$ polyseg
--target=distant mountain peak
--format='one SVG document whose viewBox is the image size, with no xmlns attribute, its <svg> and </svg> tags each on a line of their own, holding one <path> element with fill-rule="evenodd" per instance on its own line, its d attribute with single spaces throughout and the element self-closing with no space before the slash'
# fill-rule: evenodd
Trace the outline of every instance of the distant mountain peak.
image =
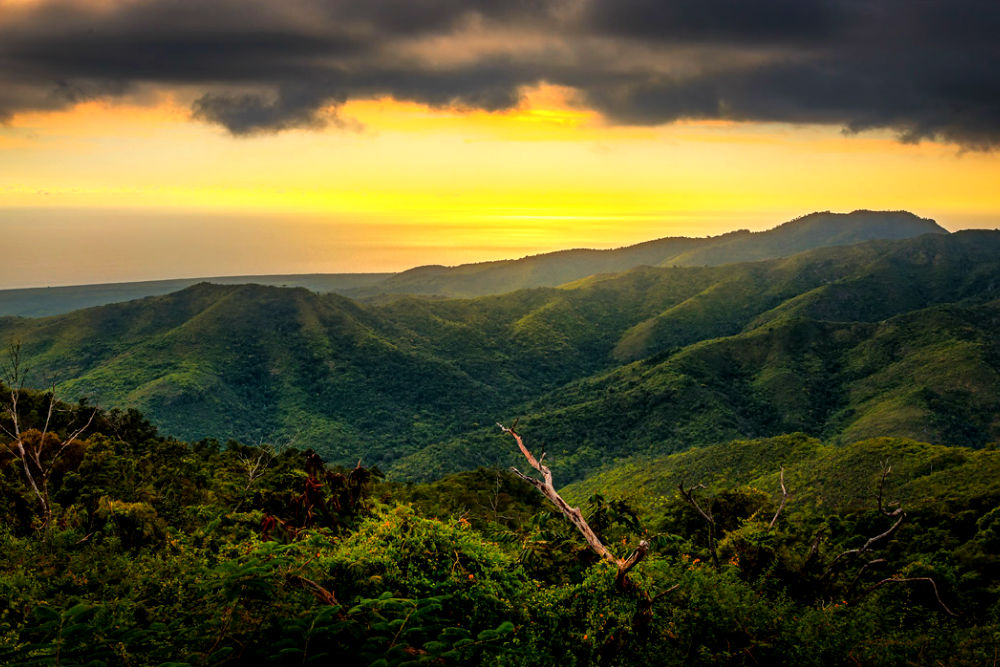
<svg viewBox="0 0 1000 667">
<path fill-rule="evenodd" d="M 432 266 L 410 269 L 359 291 L 356 296 L 405 293 L 444 296 L 470 297 L 525 288 L 563 285 L 600 273 L 617 273 L 643 265 L 664 266 L 708 266 L 778 258 L 821 247 L 845 245 L 875 240 L 899 240 L 929 233 L 948 234 L 934 220 L 922 218 L 908 211 L 876 211 L 861 209 L 846 213 L 823 211 L 809 213 L 764 231 L 757 232 L 741 229 L 710 237 L 668 237 L 610 250 L 567 250 L 506 260 L 446 267 Z"/>
<path fill-rule="evenodd" d="M 811 225 L 830 225 L 872 227 L 879 226 L 885 229 L 898 228 L 903 235 L 895 238 L 905 238 L 922 233 L 950 233 L 933 219 L 920 217 L 910 211 L 902 210 L 880 210 L 858 209 L 847 213 L 840 213 L 829 211 L 818 211 L 800 216 L 761 233 L 765 233 L 797 227 L 807 227 Z"/>
</svg>

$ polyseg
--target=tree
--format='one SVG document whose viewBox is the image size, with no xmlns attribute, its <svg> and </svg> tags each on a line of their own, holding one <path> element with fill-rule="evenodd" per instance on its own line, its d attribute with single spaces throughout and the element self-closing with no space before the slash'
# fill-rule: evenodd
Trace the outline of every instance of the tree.
<svg viewBox="0 0 1000 667">
<path fill-rule="evenodd" d="M 53 509 L 50 493 L 50 481 L 60 459 L 90 425 L 98 411 L 95 407 L 84 424 L 61 438 L 52 428 L 53 420 L 58 405 L 54 385 L 41 395 L 44 421 L 41 429 L 26 428 L 21 411 L 22 400 L 30 393 L 25 387 L 27 369 L 22 361 L 20 341 L 9 344 L 7 356 L 0 371 L 9 393 L 9 397 L 2 414 L 5 423 L 0 423 L 0 428 L 10 441 L 2 444 L 20 464 L 29 488 L 39 504 L 42 517 L 41 530 L 51 529 L 53 522 Z"/>
</svg>

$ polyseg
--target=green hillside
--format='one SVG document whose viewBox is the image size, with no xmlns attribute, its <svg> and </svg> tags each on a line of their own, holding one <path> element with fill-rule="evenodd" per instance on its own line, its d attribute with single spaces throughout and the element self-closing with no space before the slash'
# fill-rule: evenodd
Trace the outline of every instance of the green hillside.
<svg viewBox="0 0 1000 667">
<path fill-rule="evenodd" d="M 619 360 L 627 345 L 634 351 L 637 330 L 645 336 L 637 360 L 559 387 L 514 409 L 534 438 L 547 446 L 554 465 L 562 466 L 568 481 L 616 456 L 668 451 L 740 437 L 759 437 L 801 430 L 839 442 L 888 435 L 977 446 L 1000 437 L 1000 345 L 994 333 L 1000 325 L 998 234 L 974 232 L 949 237 L 925 237 L 900 244 L 872 243 L 841 250 L 825 249 L 778 261 L 719 269 L 677 269 L 662 275 L 652 268 L 581 282 L 568 293 L 602 291 L 636 307 L 632 314 L 639 321 L 618 337 L 609 354 Z M 407 476 L 448 472 L 449 462 L 498 464 L 493 437 L 486 431 L 454 438 L 396 463 L 394 469 Z M 641 295 L 657 294 L 658 278 L 666 275 L 671 286 L 686 285 L 691 297 L 657 295 L 653 302 L 670 306 L 648 320 L 639 315 Z M 836 319 L 809 318 L 801 314 L 805 306 L 835 310 Z M 701 290 L 705 274 L 718 280 Z M 936 271 L 922 270 L 930 262 Z"/>
<path fill-rule="evenodd" d="M 990 504 L 1000 501 L 1000 449 L 978 450 L 946 445 L 934 445 L 901 438 L 878 438 L 859 441 L 846 446 L 827 445 L 802 433 L 752 440 L 737 440 L 660 457 L 637 457 L 619 463 L 561 490 L 569 502 L 581 503 L 594 493 L 625 498 L 652 517 L 665 504 L 676 497 L 679 483 L 688 486 L 704 484 L 709 494 L 737 488 L 755 488 L 780 499 L 779 471 L 783 469 L 787 489 L 795 498 L 789 512 L 849 512 L 871 507 L 876 486 L 884 462 L 893 468 L 886 487 L 886 496 L 915 512 L 927 506 Z"/>
<path fill-rule="evenodd" d="M 732 439 L 804 431 L 835 443 L 886 435 L 973 446 L 1000 438 L 1000 352 L 995 334 L 1000 318 L 1000 232 L 967 232 L 813 250 L 787 258 L 717 267 L 640 268 L 619 274 L 593 276 L 559 288 L 542 288 L 471 299 L 429 299 L 409 296 L 367 304 L 301 289 L 200 284 L 177 293 L 40 319 L 0 318 L 0 338 L 22 340 L 37 385 L 55 381 L 62 396 L 142 408 L 163 431 L 188 439 L 207 437 L 307 441 L 332 461 L 380 463 L 398 476 L 421 478 L 505 460 L 490 429 L 494 421 L 520 415 L 534 437 L 546 444 L 567 482 L 615 457 L 665 452 Z"/>
</svg>

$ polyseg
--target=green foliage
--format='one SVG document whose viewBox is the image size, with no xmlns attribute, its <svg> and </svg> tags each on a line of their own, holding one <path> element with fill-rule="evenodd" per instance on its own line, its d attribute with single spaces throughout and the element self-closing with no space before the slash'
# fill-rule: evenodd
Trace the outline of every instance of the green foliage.
<svg viewBox="0 0 1000 667">
<path fill-rule="evenodd" d="M 720 266 L 638 267 L 623 273 L 598 275 L 558 288 L 539 288 L 471 299 L 396 298 L 360 303 L 336 295 L 256 285 L 197 285 L 173 294 L 35 320 L 0 320 L 0 338 L 19 338 L 36 378 L 66 378 L 58 393 L 142 409 L 162 431 L 181 437 L 307 443 L 327 460 L 343 465 L 376 464 L 398 479 L 427 480 L 480 466 L 505 467 L 511 458 L 488 427 L 499 417 L 521 415 L 536 440 L 546 444 L 561 479 L 579 478 L 612 459 L 643 453 L 661 454 L 699 445 L 799 431 L 843 444 L 880 435 L 981 447 L 1000 438 L 1000 355 L 996 335 L 1000 237 L 994 232 L 968 232 L 818 249 L 783 259 Z"/>
<path fill-rule="evenodd" d="M 803 434 L 790 434 L 773 438 L 744 440 L 698 448 L 662 457 L 639 457 L 619 463 L 583 481 L 568 485 L 562 493 L 577 503 L 598 491 L 628 498 L 648 517 L 667 504 L 676 504 L 677 484 L 705 484 L 713 493 L 765 493 L 770 498 L 765 506 L 773 509 L 780 498 L 778 471 L 783 468 L 788 489 L 794 494 L 796 509 L 851 511 L 871 506 L 882 464 L 889 461 L 893 470 L 886 483 L 890 497 L 912 509 L 942 503 L 984 506 L 1000 495 L 1000 452 L 917 442 L 900 438 L 878 438 L 841 446 L 826 445 Z"/>
<path fill-rule="evenodd" d="M 410 504 L 423 516 L 436 517 L 460 516 L 470 522 L 473 527 L 484 531 L 493 525 L 511 529 L 523 525 L 534 515 L 544 509 L 544 500 L 534 488 L 510 472 L 482 467 L 472 471 L 455 473 L 431 482 L 421 484 L 407 483 L 389 483 L 381 487 L 387 501 L 391 499 Z"/>
<path fill-rule="evenodd" d="M 190 444 L 155 436 L 135 414 L 126 432 L 143 442 L 89 432 L 54 487 L 58 526 L 36 534 L 33 505 L 23 503 L 24 483 L 9 459 L 0 469 L 6 522 L 0 532 L 0 663 L 19 665 L 296 665 L 329 663 L 349 665 L 653 665 L 850 664 L 984 664 L 996 646 L 1000 563 L 997 558 L 997 453 L 882 439 L 835 449 L 800 434 L 695 450 L 622 470 L 642 469 L 624 498 L 615 469 L 598 478 L 606 493 L 590 495 L 582 512 L 609 548 L 624 556 L 643 538 L 653 546 L 650 554 L 631 574 L 632 588 L 618 588 L 614 568 L 596 557 L 572 527 L 531 489 L 510 475 L 483 469 L 420 485 L 382 482 L 372 470 L 327 468 L 313 453 L 206 441 Z M 836 555 L 860 545 L 892 524 L 873 504 L 881 462 L 889 454 L 896 463 L 884 489 L 886 502 L 902 501 L 907 522 L 862 559 Z M 683 500 L 657 492 L 656 480 L 706 481 L 697 498 L 716 520 L 720 566 L 712 567 L 703 518 Z M 782 464 L 793 497 L 773 527 L 777 462 Z M 913 584 L 875 584 L 891 577 L 916 579 Z M 948 617 L 941 602 L 963 614 L 959 622 Z M 100 424 L 118 424 L 108 414 L 100 413 Z M 945 492 L 946 480 L 968 479 Z M 928 586 L 934 579 L 942 600 Z"/>
</svg>

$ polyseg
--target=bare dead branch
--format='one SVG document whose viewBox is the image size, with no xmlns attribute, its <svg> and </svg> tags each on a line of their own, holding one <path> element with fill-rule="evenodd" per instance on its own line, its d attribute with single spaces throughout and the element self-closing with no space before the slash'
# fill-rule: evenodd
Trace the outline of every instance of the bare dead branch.
<svg viewBox="0 0 1000 667">
<path fill-rule="evenodd" d="M 819 545 L 825 533 L 824 529 L 820 528 L 816 533 L 811 544 L 806 557 L 803 561 L 800 569 L 804 571 L 814 559 L 815 559 L 819 552 Z"/>
<path fill-rule="evenodd" d="M 515 468 L 511 469 L 518 477 L 529 483 L 551 501 L 582 535 L 591 549 L 601 558 L 615 565 L 618 570 L 616 582 L 623 589 L 628 587 L 627 573 L 646 557 L 650 545 L 645 540 L 641 541 L 637 549 L 626 559 L 620 559 L 610 552 L 586 521 L 580 509 L 570 507 L 554 488 L 551 470 L 543 464 L 544 456 L 538 460 L 524 444 L 523 440 L 519 434 L 511 428 L 499 423 L 497 425 L 502 432 L 512 436 L 530 466 L 541 474 L 542 479 L 527 475 Z"/>
<path fill-rule="evenodd" d="M 494 487 L 492 493 L 487 497 L 486 504 L 479 502 L 479 507 L 492 514 L 493 521 L 497 523 L 502 519 L 509 521 L 515 517 L 500 513 L 499 509 L 501 504 L 500 498 L 503 485 L 503 479 L 498 470 L 497 472 Z"/>
<path fill-rule="evenodd" d="M 96 407 L 91 413 L 85 424 L 81 427 L 75 430 L 68 436 L 60 442 L 54 455 L 50 462 L 50 467 L 47 475 L 51 474 L 53 463 L 62 455 L 64 451 L 78 439 L 91 425 L 98 411 Z M 55 400 L 54 395 L 52 400 Z"/>
<path fill-rule="evenodd" d="M 782 495 L 782 499 L 768 527 L 769 530 L 773 529 L 781 513 L 790 497 L 790 495 L 787 490 L 784 482 L 783 467 L 780 469 L 779 478 Z"/>
<path fill-rule="evenodd" d="M 686 490 L 682 481 L 678 486 L 681 496 L 701 515 L 708 525 L 708 538 L 710 555 L 713 565 L 716 569 L 720 568 L 716 542 L 716 523 L 714 517 L 709 510 L 702 508 L 694 494 L 694 489 L 699 488 L 704 489 L 705 485 L 701 484 Z"/>
<path fill-rule="evenodd" d="M 628 585 L 626 578 L 630 570 L 642 560 L 644 559 L 648 552 L 649 543 L 643 539 L 639 544 L 638 548 L 629 556 L 625 559 L 618 562 L 618 572 L 616 578 L 616 583 L 619 588 L 626 588 Z"/>
<path fill-rule="evenodd" d="M 651 602 L 654 603 L 658 600 L 675 591 L 680 588 L 680 584 L 675 584 L 669 588 L 661 591 L 651 598 Z"/>
<path fill-rule="evenodd" d="M 699 484 L 686 490 L 682 481 L 678 486 L 680 492 L 683 498 L 696 509 L 703 518 L 713 526 L 715 523 L 714 519 L 709 510 L 707 511 L 701 507 L 693 493 L 694 489 L 705 489 L 704 484 Z"/>
<path fill-rule="evenodd" d="M 890 577 L 882 580 L 865 589 L 853 602 L 856 602 L 884 585 L 898 583 L 913 583 L 925 581 L 929 583 L 934 593 L 936 600 L 943 610 L 949 615 L 957 618 L 959 615 L 952 611 L 941 599 L 937 585 L 934 579 L 930 577 L 914 577 L 910 578 L 896 577 Z"/>
<path fill-rule="evenodd" d="M 46 416 L 44 425 L 42 429 L 42 441 L 44 442 L 45 437 L 48 433 L 55 407 L 55 389 L 53 385 L 48 392 L 48 406 L 46 412 Z M 40 464 L 40 447 L 36 452 L 36 461 Z"/>
<path fill-rule="evenodd" d="M 886 508 L 884 501 L 884 485 L 887 477 L 891 471 L 891 467 L 886 460 L 883 464 L 877 495 L 877 505 L 880 513 L 887 517 L 895 517 L 896 521 L 884 532 L 869 538 L 861 547 L 846 550 L 838 555 L 828 566 L 821 578 L 825 578 L 830 574 L 837 563 L 845 558 L 861 556 L 873 548 L 880 542 L 889 538 L 899 527 L 905 519 L 906 515 L 901 506 L 890 512 Z"/>
<path fill-rule="evenodd" d="M 310 591 L 317 600 L 324 604 L 331 606 L 338 606 L 339 604 L 334 593 L 314 581 L 298 575 L 288 575 L 288 581 Z"/>
<path fill-rule="evenodd" d="M 293 446 L 297 437 L 297 433 L 284 442 L 276 446 L 270 443 L 265 443 L 261 437 L 256 445 L 252 446 L 249 452 L 236 452 L 240 470 L 247 480 L 234 511 L 239 511 L 249 494 L 251 487 L 266 474 L 271 465 L 283 454 Z M 357 467 L 362 465 L 359 459 Z"/>
<path fill-rule="evenodd" d="M 887 562 L 887 560 L 883 558 L 878 558 L 870 561 L 860 568 L 851 583 L 848 589 L 849 593 L 854 591 L 864 573 L 870 568 L 881 565 Z"/>
<path fill-rule="evenodd" d="M 1 431 L 12 440 L 16 440 L 17 436 L 13 432 L 9 430 L 2 424 L 0 424 L 0 431 Z M 9 411 L 4 409 L 4 416 L 9 415 Z M 8 448 L 10 446 L 5 444 Z"/>
<path fill-rule="evenodd" d="M 2 378 L 8 387 L 10 398 L 10 404 L 7 411 L 12 420 L 13 433 L 7 432 L 14 439 L 20 442 L 20 425 L 17 417 L 19 413 L 18 405 L 21 394 L 24 388 L 24 381 L 27 371 L 21 360 L 21 341 L 13 341 L 8 346 L 8 351 L 2 366 Z"/>
<path fill-rule="evenodd" d="M 900 513 L 897 518 L 890 528 L 878 535 L 871 537 L 861 547 L 847 550 L 838 555 L 829 565 L 824 573 L 823 579 L 829 574 L 840 560 L 850 557 L 858 557 L 864 554 L 874 547 L 879 542 L 891 536 L 901 524 L 906 517 L 905 513 Z"/>
<path fill-rule="evenodd" d="M 878 510 L 884 515 L 890 517 L 896 516 L 902 513 L 902 508 L 898 506 L 891 512 L 887 510 L 884 501 L 884 489 L 886 478 L 890 474 L 892 469 L 887 460 L 882 463 L 882 472 L 878 488 L 877 497 L 877 502 Z"/>
<path fill-rule="evenodd" d="M 864 553 L 871 549 L 876 543 L 885 539 L 891 536 L 905 519 L 905 513 L 900 513 L 897 519 L 889 529 L 878 535 L 869 538 L 863 546 L 858 550 L 859 555 Z"/>
</svg>

